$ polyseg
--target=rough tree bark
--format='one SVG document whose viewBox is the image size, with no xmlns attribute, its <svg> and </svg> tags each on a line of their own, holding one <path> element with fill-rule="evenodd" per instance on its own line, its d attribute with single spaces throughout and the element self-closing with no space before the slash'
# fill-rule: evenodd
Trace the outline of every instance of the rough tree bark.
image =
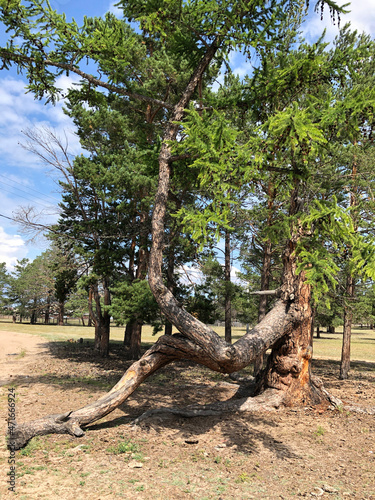
<svg viewBox="0 0 375 500">
<path fill-rule="evenodd" d="M 100 295 L 97 284 L 96 284 L 93 290 L 94 300 L 95 300 L 96 310 L 94 314 L 95 318 L 95 337 L 94 348 L 104 357 L 108 356 L 109 352 L 110 324 L 110 315 L 106 309 L 102 307 Z M 103 305 L 106 306 L 110 305 L 110 295 L 108 279 L 104 278 L 102 283 L 103 287 Z"/>
<path fill-rule="evenodd" d="M 295 242 L 290 243 L 284 255 L 284 281 L 280 289 L 279 298 L 274 307 L 259 324 L 232 345 L 219 337 L 215 332 L 185 311 L 163 282 L 162 267 L 164 225 L 168 195 L 171 157 L 170 143 L 176 138 L 180 121 L 196 86 L 217 50 L 218 44 L 216 39 L 208 49 L 193 74 L 179 102 L 175 107 L 165 132 L 159 158 L 159 182 L 155 200 L 152 227 L 153 238 L 149 269 L 149 284 L 154 295 L 167 319 L 174 324 L 180 333 L 162 336 L 140 359 L 132 364 L 112 390 L 95 402 L 75 411 L 50 416 L 16 426 L 11 435 L 12 445 L 17 449 L 23 447 L 33 436 L 54 433 L 65 433 L 77 436 L 84 435 L 82 427 L 104 417 L 125 401 L 146 378 L 160 368 L 175 360 L 186 359 L 199 363 L 221 373 L 234 373 L 246 367 L 261 353 L 275 345 L 264 376 L 258 387 L 258 392 L 267 389 L 253 404 L 263 407 L 267 405 L 279 406 L 284 399 L 288 401 L 312 399 L 317 402 L 323 395 L 310 376 L 310 359 L 311 313 L 309 304 L 310 290 L 303 282 L 303 274 L 296 276 L 294 252 Z M 231 403 L 227 407 L 239 409 L 238 403 Z M 249 409 L 253 405 L 241 403 L 241 408 Z"/>
<path fill-rule="evenodd" d="M 303 273 L 296 275 L 296 263 L 294 255 L 295 244 L 291 240 L 284 254 L 284 289 L 289 299 L 299 311 L 300 318 L 286 334 L 276 342 L 268 359 L 266 367 L 262 373 L 257 386 L 257 394 L 268 388 L 277 389 L 284 394 L 283 404 L 291 405 L 308 402 L 314 404 L 321 402 L 323 398 L 322 392 L 311 375 L 312 341 L 312 324 L 311 291 L 310 286 L 304 283 Z"/>
</svg>

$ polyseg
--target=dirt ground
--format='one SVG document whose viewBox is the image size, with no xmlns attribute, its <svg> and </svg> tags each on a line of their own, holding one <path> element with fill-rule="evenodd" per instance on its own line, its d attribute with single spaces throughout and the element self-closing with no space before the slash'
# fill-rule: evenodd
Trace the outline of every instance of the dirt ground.
<svg viewBox="0 0 375 500">
<path fill-rule="evenodd" d="M 244 413 L 192 419 L 152 417 L 135 427 L 131 422 L 148 409 L 165 406 L 182 407 L 191 403 L 205 403 L 229 399 L 239 387 L 227 377 L 182 361 L 165 368 L 146 381 L 121 408 L 89 427 L 84 437 L 78 439 L 64 435 L 45 436 L 33 439 L 26 448 L 16 453 L 16 495 L 7 491 L 9 452 L 2 437 L 0 452 L 0 498 L 80 500 L 129 499 L 213 499 L 217 500 L 317 498 L 330 499 L 375 499 L 375 416 L 341 409 L 333 411 L 313 408 L 284 408 L 272 412 Z M 109 390 L 129 365 L 119 350 L 103 361 L 94 354 L 91 345 L 72 343 L 49 343 L 44 339 L 29 335 L 0 332 L 0 381 L 1 435 L 5 436 L 7 425 L 7 405 L 8 389 L 16 388 L 16 421 L 21 422 L 55 413 L 60 413 L 83 406 Z M 338 381 L 338 362 L 315 360 L 313 372 L 322 378 L 327 389 L 348 404 L 366 408 L 375 407 L 375 363 L 353 362 L 349 381 Z"/>
</svg>

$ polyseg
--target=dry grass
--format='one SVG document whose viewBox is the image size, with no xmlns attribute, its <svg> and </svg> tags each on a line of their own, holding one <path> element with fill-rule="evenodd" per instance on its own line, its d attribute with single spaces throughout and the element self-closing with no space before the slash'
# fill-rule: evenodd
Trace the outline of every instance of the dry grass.
<svg viewBox="0 0 375 500">
<path fill-rule="evenodd" d="M 77 339 L 82 338 L 86 340 L 94 340 L 94 327 L 80 326 L 73 321 L 69 324 L 64 326 L 39 324 L 33 325 L 26 323 L 13 323 L 10 319 L 0 318 L 0 328 L 7 331 L 25 333 L 41 336 L 53 341 L 66 341 L 69 339 Z M 375 330 L 354 328 L 352 332 L 351 351 L 351 359 L 361 361 L 375 361 Z M 341 356 L 342 334 L 342 329 L 338 328 L 336 334 L 322 333 L 320 339 L 314 338 L 314 357 L 318 359 L 326 359 L 339 360 Z M 154 343 L 162 333 L 152 336 L 152 326 L 144 325 L 142 333 L 142 343 Z M 122 342 L 124 334 L 124 327 L 111 326 L 111 341 Z M 232 333 L 234 342 L 247 332 L 245 328 L 234 327 Z M 213 327 L 220 336 L 224 337 L 224 327 Z"/>
</svg>

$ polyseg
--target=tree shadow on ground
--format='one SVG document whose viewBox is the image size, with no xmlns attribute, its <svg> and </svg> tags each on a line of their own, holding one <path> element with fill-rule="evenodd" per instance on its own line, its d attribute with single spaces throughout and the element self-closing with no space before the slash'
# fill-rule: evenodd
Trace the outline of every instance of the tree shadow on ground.
<svg viewBox="0 0 375 500">
<path fill-rule="evenodd" d="M 148 378 L 126 402 L 117 409 L 124 414 L 114 418 L 110 415 L 107 420 L 88 426 L 88 430 L 111 428 L 121 425 L 128 424 L 150 408 L 173 407 L 183 408 L 192 404 L 204 404 L 232 398 L 239 386 L 230 382 L 227 376 L 212 371 L 207 368 L 185 361 L 177 361 L 158 371 Z M 220 416 L 185 418 L 171 415 L 167 417 L 154 416 L 142 423 L 142 427 L 157 427 L 159 432 L 168 431 L 179 432 L 183 439 L 194 435 L 198 440 L 216 426 L 220 426 L 221 438 L 226 440 L 227 446 L 234 447 L 236 451 L 248 454 L 255 453 L 261 445 L 282 459 L 295 459 L 299 458 L 289 446 L 273 437 L 272 434 L 278 425 L 272 414 L 255 414 L 247 413 L 245 418 L 243 414 L 231 413 Z M 54 342 L 47 345 L 53 357 L 61 362 L 51 366 L 51 370 L 47 367 L 43 374 L 19 379 L 20 383 L 40 383 L 62 388 L 66 391 L 76 391 L 77 387 L 90 393 L 94 389 L 106 392 L 116 383 L 132 362 L 123 359 L 121 345 L 114 346 L 109 357 L 103 359 L 94 352 L 92 344 L 84 345 L 78 343 Z M 325 375 L 330 382 L 341 383 L 337 380 L 339 365 L 339 361 L 323 360 L 314 360 L 315 373 L 320 376 Z M 352 361 L 353 375 L 359 379 L 372 380 L 369 371 L 375 369 L 375 363 Z M 81 374 L 83 365 L 87 374 Z M 66 408 L 66 410 L 74 410 L 77 408 Z M 18 377 L 13 377 L 15 383 Z M 265 426 L 271 431 L 264 430 Z"/>
<path fill-rule="evenodd" d="M 188 444 L 204 446 L 203 441 L 200 445 L 202 437 L 216 427 L 220 427 L 221 432 L 217 437 L 216 444 L 213 438 L 209 441 L 211 446 L 216 445 L 219 452 L 224 442 L 225 448 L 231 448 L 237 452 L 249 455 L 259 452 L 261 446 L 273 453 L 278 459 L 296 459 L 301 458 L 288 445 L 273 437 L 271 429 L 277 431 L 278 424 L 272 419 L 272 415 L 268 418 L 264 415 L 247 413 L 246 417 L 235 412 L 219 416 L 185 418 L 172 415 L 151 417 L 141 424 L 141 428 L 146 432 L 151 428 L 160 433 L 173 431 L 174 435 L 178 434 L 180 440 Z M 113 420 L 90 425 L 86 430 L 97 430 L 106 429 L 128 424 L 132 421 L 127 415 Z M 270 427 L 270 432 L 264 431 L 265 427 Z"/>
<path fill-rule="evenodd" d="M 51 342 L 48 346 L 51 355 L 56 358 L 77 363 L 87 362 L 92 364 L 99 368 L 125 370 L 131 364 L 132 360 L 127 359 L 127 350 L 123 348 L 123 343 L 120 341 L 115 341 L 111 342 L 109 355 L 106 357 L 102 357 L 94 348 L 94 341 L 83 339 L 82 343 L 74 340 L 68 341 L 59 341 Z M 142 344 L 142 351 L 144 352 L 153 344 Z"/>
</svg>

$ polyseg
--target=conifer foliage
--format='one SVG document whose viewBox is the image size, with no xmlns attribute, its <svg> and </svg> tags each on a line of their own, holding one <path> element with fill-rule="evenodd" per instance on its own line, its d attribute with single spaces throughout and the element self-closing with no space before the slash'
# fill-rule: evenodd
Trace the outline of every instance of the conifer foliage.
<svg viewBox="0 0 375 500">
<path fill-rule="evenodd" d="M 323 293 L 327 282 L 334 281 L 337 265 L 327 249 L 326 232 L 351 248 L 353 267 L 372 278 L 373 255 L 370 241 L 352 229 L 346 210 L 331 196 L 320 200 L 319 167 L 329 164 L 330 175 L 337 165 L 333 140 L 343 134 L 338 117 L 347 117 L 347 132 L 357 129 L 359 116 L 367 126 L 372 122 L 373 110 L 372 97 L 365 102 L 360 87 L 353 88 L 352 104 L 342 103 L 334 93 L 350 74 L 340 72 L 340 51 L 327 55 L 321 42 L 312 47 L 303 44 L 295 51 L 296 27 L 303 16 L 303 3 L 296 0 L 264 0 L 218 1 L 137 0 L 118 2 L 125 14 L 121 21 L 110 14 L 103 19 L 86 19 L 81 27 L 58 14 L 45 2 L 37 0 L 24 4 L 16 0 L 1 0 L 0 19 L 9 32 L 9 42 L 0 51 L 4 69 L 14 64 L 28 75 L 29 89 L 37 97 L 53 101 L 57 98 L 56 77 L 64 72 L 80 75 L 89 100 L 114 100 L 128 137 L 124 146 L 126 172 L 132 156 L 144 166 L 158 167 L 158 178 L 153 201 L 151 226 L 152 244 L 148 260 L 148 283 L 165 318 L 178 329 L 179 334 L 162 336 L 125 374 L 112 390 L 98 401 L 78 410 L 37 420 L 17 427 L 16 434 L 17 446 L 21 447 L 34 435 L 55 432 L 83 435 L 82 427 L 106 415 L 123 402 L 151 373 L 176 359 L 190 359 L 219 372 L 232 373 L 242 369 L 272 346 L 266 368 L 257 376 L 255 392 L 272 405 L 317 403 L 328 396 L 310 372 L 311 352 L 312 285 Z M 275 205 L 283 249 L 280 261 L 281 280 L 274 294 L 277 299 L 268 314 L 251 330 L 232 345 L 184 309 L 164 281 L 163 259 L 170 205 L 178 188 L 190 190 L 192 185 L 198 187 L 196 199 L 207 199 L 204 211 L 188 210 L 179 203 L 174 204 L 186 227 L 194 225 L 194 238 L 205 240 L 212 231 L 230 230 L 230 209 L 242 200 L 242 195 L 262 190 Z M 221 93 L 214 94 L 209 86 L 234 49 L 250 57 L 255 50 L 262 62 L 250 82 L 242 86 L 236 81 Z M 98 175 L 97 193 L 102 192 L 101 179 L 108 174 L 114 188 L 112 201 L 121 197 L 115 178 L 119 171 L 120 158 L 116 158 L 114 170 L 106 165 L 108 154 L 78 161 L 74 167 Z M 321 12 L 327 7 L 334 20 L 344 10 L 331 0 L 322 1 L 316 3 Z M 138 121 L 133 137 L 126 121 L 130 116 Z M 106 149 L 105 140 L 94 135 L 89 139 Z M 269 219 L 267 239 L 272 243 L 273 222 Z M 294 22 L 294 33 L 285 39 L 285 34 Z M 256 397 L 240 407 L 250 409 Z M 128 21 L 137 22 L 139 29 L 134 31 Z M 64 206 L 69 210 L 71 201 L 67 195 Z M 102 264 L 113 266 L 113 262 L 105 257 Z M 186 167 L 199 182 L 194 185 Z M 227 92 L 235 89 L 231 104 Z M 142 154 L 156 160 L 141 161 Z M 95 67 L 87 71 L 86 59 Z M 80 97 L 71 104 L 79 108 Z"/>
</svg>

